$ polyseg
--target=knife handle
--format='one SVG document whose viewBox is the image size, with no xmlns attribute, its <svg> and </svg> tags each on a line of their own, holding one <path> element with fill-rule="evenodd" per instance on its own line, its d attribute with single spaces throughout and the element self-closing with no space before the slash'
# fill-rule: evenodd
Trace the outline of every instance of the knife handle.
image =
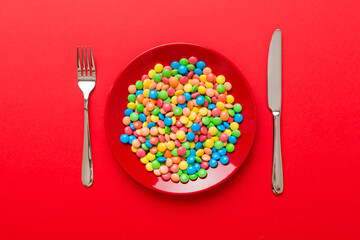
<svg viewBox="0 0 360 240">
<path fill-rule="evenodd" d="M 283 179 L 282 160 L 281 149 L 280 128 L 280 112 L 273 112 L 273 137 L 274 135 L 273 142 L 273 159 L 272 180 L 272 188 L 274 193 L 277 194 L 281 194 L 283 191 Z"/>
</svg>

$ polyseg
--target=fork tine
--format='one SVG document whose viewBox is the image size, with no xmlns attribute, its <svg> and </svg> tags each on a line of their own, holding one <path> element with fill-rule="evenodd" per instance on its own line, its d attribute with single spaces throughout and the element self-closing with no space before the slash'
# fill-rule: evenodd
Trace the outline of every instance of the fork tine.
<svg viewBox="0 0 360 240">
<path fill-rule="evenodd" d="M 77 45 L 77 76 L 80 77 L 81 77 L 81 66 L 79 52 L 79 48 Z"/>
<path fill-rule="evenodd" d="M 85 67 L 84 54 L 83 47 L 81 47 L 82 55 L 82 66 L 83 64 L 82 75 L 85 76 L 86 75 L 85 72 L 86 71 Z"/>
<path fill-rule="evenodd" d="M 96 73 L 94 61 L 92 50 L 91 45 L 90 47 L 90 51 L 91 65 L 92 76 L 94 76 Z"/>
<path fill-rule="evenodd" d="M 90 76 L 90 68 L 88 55 L 88 51 L 86 45 L 85 47 L 86 57 L 86 61 L 87 67 L 86 65 L 87 71 L 87 76 Z"/>
</svg>

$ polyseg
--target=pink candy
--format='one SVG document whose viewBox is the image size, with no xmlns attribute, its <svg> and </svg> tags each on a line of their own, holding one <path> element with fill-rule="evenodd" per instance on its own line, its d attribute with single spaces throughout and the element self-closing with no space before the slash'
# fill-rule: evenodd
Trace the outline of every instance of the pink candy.
<svg viewBox="0 0 360 240">
<path fill-rule="evenodd" d="M 225 133 L 221 133 L 219 136 L 220 141 L 224 142 L 227 141 L 228 137 L 229 136 Z"/>
<path fill-rule="evenodd" d="M 212 111 L 212 115 L 215 116 L 220 116 L 221 112 L 222 111 L 218 108 L 214 108 Z"/>
<path fill-rule="evenodd" d="M 163 104 L 163 109 L 168 112 L 169 111 L 173 110 L 172 109 L 172 107 L 171 103 L 167 102 Z"/>
<path fill-rule="evenodd" d="M 181 147 L 183 146 L 179 147 L 178 146 L 177 153 L 181 156 L 182 156 L 186 154 L 186 150 L 185 147 Z"/>
<path fill-rule="evenodd" d="M 146 151 L 144 149 L 140 148 L 138 149 L 137 149 L 136 153 L 137 157 L 141 158 L 145 156 L 146 155 Z"/>
</svg>

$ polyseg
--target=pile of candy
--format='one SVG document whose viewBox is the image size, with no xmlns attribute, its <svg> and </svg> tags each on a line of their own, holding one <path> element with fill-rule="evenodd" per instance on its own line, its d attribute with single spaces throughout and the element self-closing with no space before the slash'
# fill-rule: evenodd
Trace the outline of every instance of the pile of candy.
<svg viewBox="0 0 360 240">
<path fill-rule="evenodd" d="M 189 59 L 183 58 L 178 62 L 174 60 L 169 67 L 158 64 L 133 85 L 129 86 L 128 105 L 122 122 L 125 126 L 124 133 L 120 138 L 122 143 L 128 143 L 132 145 L 131 149 L 145 166 L 147 170 L 166 181 L 181 182 L 185 183 L 198 178 L 205 178 L 209 167 L 216 168 L 219 162 L 224 165 L 230 163 L 227 154 L 234 151 L 234 145 L 241 134 L 239 130 L 239 125 L 243 120 L 241 104 L 234 104 L 234 97 L 228 94 L 232 87 L 231 83 L 225 81 L 225 77 L 221 75 L 215 76 L 212 72 L 211 68 L 207 67 L 203 61 L 198 61 L 196 57 L 190 57 Z"/>
</svg>

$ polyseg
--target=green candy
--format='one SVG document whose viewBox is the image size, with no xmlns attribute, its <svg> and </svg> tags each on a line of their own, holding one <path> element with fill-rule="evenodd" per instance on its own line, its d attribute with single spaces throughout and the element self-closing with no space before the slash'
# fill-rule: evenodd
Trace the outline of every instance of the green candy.
<svg viewBox="0 0 360 240">
<path fill-rule="evenodd" d="M 143 89 L 143 82 L 140 80 L 138 80 L 135 84 L 136 88 L 139 90 Z"/>
<path fill-rule="evenodd" d="M 178 148 L 174 148 L 171 152 L 173 156 L 178 156 L 177 149 Z"/>
<path fill-rule="evenodd" d="M 147 144 L 143 143 L 141 144 L 141 148 L 142 148 L 146 151 L 150 149 L 145 145 Z"/>
<path fill-rule="evenodd" d="M 190 156 L 190 151 L 188 150 L 186 150 L 186 152 L 184 156 L 185 157 L 186 157 Z"/>
<path fill-rule="evenodd" d="M 158 169 L 159 168 L 161 164 L 155 159 L 156 160 L 154 160 L 151 162 L 152 166 L 154 169 Z"/>
<path fill-rule="evenodd" d="M 163 156 L 163 153 L 159 151 L 155 154 L 156 157 L 160 157 Z"/>
<path fill-rule="evenodd" d="M 178 62 L 182 65 L 186 65 L 184 66 L 188 65 L 189 62 L 188 61 L 186 58 L 183 58 Z"/>
<path fill-rule="evenodd" d="M 211 98 L 207 96 L 205 96 L 205 100 L 207 100 L 210 104 L 211 102 Z"/>
<path fill-rule="evenodd" d="M 151 136 L 150 133 L 147 137 L 146 135 L 146 139 L 149 140 Z"/>
<path fill-rule="evenodd" d="M 151 114 L 153 115 L 157 115 L 161 112 L 160 111 L 159 107 L 156 106 L 152 112 L 151 110 Z"/>
<path fill-rule="evenodd" d="M 168 78 L 172 75 L 171 74 L 170 70 L 166 69 L 165 68 L 162 72 L 162 76 L 164 76 L 164 77 Z"/>
<path fill-rule="evenodd" d="M 191 146 L 190 142 L 187 141 L 183 143 L 182 146 L 186 149 L 190 149 L 190 144 Z"/>
<path fill-rule="evenodd" d="M 167 99 L 168 97 L 168 92 L 164 90 L 162 90 L 158 93 L 158 97 L 162 99 L 163 100 Z"/>
<path fill-rule="evenodd" d="M 139 118 L 139 117 L 138 113 L 134 112 L 130 114 L 130 120 L 133 121 L 133 122 L 138 120 Z"/>
<path fill-rule="evenodd" d="M 173 111 L 174 113 L 174 115 L 178 116 L 182 114 L 182 109 L 179 107 L 175 107 Z"/>
<path fill-rule="evenodd" d="M 178 74 L 178 69 L 174 69 L 171 71 L 171 75 L 174 76 L 177 74 Z"/>
<path fill-rule="evenodd" d="M 202 159 L 200 157 L 196 156 L 195 157 L 196 162 L 201 163 L 202 161 Z"/>
<path fill-rule="evenodd" d="M 218 84 L 216 88 L 216 90 L 220 93 L 224 93 L 225 91 L 225 86 L 222 84 Z"/>
<path fill-rule="evenodd" d="M 129 94 L 128 97 L 128 101 L 131 102 L 135 102 L 136 100 L 136 95 L 134 94 Z"/>
<path fill-rule="evenodd" d="M 171 130 L 169 126 L 165 126 L 165 129 L 166 133 L 169 133 L 167 134 L 171 133 Z"/>
<path fill-rule="evenodd" d="M 194 92 L 198 90 L 198 85 L 194 85 L 191 90 L 191 92 Z"/>
<path fill-rule="evenodd" d="M 141 113 L 143 112 L 144 108 L 145 108 L 143 104 L 139 104 L 136 106 L 136 110 Z"/>
<path fill-rule="evenodd" d="M 218 150 L 219 150 L 223 148 L 223 142 L 219 140 L 217 140 L 216 142 L 215 140 L 214 147 Z"/>
<path fill-rule="evenodd" d="M 171 100 L 168 96 L 164 101 L 163 99 L 163 103 L 167 102 L 171 102 Z"/>
<path fill-rule="evenodd" d="M 187 183 L 189 180 L 189 175 L 184 173 L 180 176 L 180 181 L 184 183 Z"/>
<path fill-rule="evenodd" d="M 235 149 L 234 144 L 230 143 L 229 142 L 226 146 L 226 148 L 227 152 L 231 152 L 230 153 L 234 151 Z"/>
<path fill-rule="evenodd" d="M 222 122 L 221 118 L 219 117 L 214 117 L 214 118 L 212 122 L 216 125 L 220 125 Z"/>
<path fill-rule="evenodd" d="M 180 74 L 176 74 L 175 77 L 179 79 L 183 76 Z"/>
<path fill-rule="evenodd" d="M 239 138 L 241 136 L 241 132 L 238 130 L 233 130 L 232 132 L 232 136 L 237 137 L 235 138 Z"/>
<path fill-rule="evenodd" d="M 158 83 L 159 82 L 163 79 L 162 78 L 161 74 L 157 73 L 153 76 L 153 80 Z"/>
<path fill-rule="evenodd" d="M 228 112 L 230 116 L 234 116 L 235 114 L 234 110 L 232 109 L 228 109 Z"/>
<path fill-rule="evenodd" d="M 196 67 L 192 64 L 188 64 L 187 67 L 188 72 L 189 71 L 193 71 L 195 68 Z"/>
<path fill-rule="evenodd" d="M 213 127 L 216 125 L 212 122 L 208 124 L 208 128 Z"/>
<path fill-rule="evenodd" d="M 209 125 L 211 121 L 209 117 L 204 117 L 203 116 L 202 121 L 204 125 Z"/>
<path fill-rule="evenodd" d="M 183 171 L 179 169 L 179 171 L 175 174 L 179 174 L 177 175 L 181 176 L 183 172 L 181 172 Z"/>
<path fill-rule="evenodd" d="M 196 173 L 189 175 L 189 178 L 192 180 L 196 180 L 198 176 L 198 174 Z"/>
<path fill-rule="evenodd" d="M 233 110 L 237 113 L 241 112 L 242 110 L 242 106 L 241 105 L 237 103 L 237 105 L 236 103 L 233 107 Z"/>
<path fill-rule="evenodd" d="M 198 172 L 198 176 L 201 178 L 205 178 L 207 175 L 207 171 L 204 169 L 200 169 Z"/>
</svg>

